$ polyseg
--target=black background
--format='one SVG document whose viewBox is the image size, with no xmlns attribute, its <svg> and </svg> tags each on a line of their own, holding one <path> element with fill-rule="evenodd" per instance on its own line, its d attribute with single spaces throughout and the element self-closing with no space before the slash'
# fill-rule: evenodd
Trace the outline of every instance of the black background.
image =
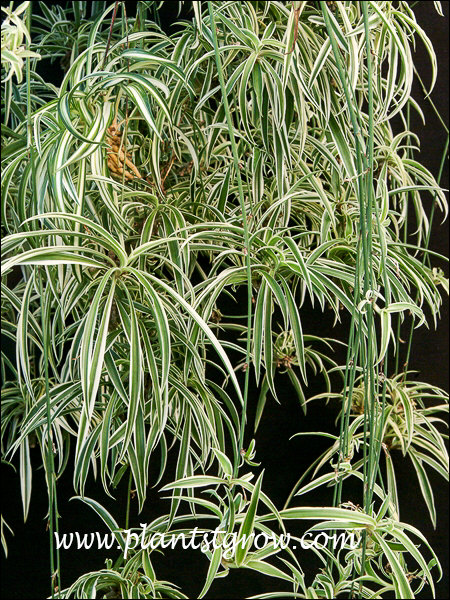
<svg viewBox="0 0 450 600">
<path fill-rule="evenodd" d="M 285 377 L 280 376 L 278 386 L 280 405 L 269 397 L 257 437 L 257 459 L 265 469 L 263 489 L 280 509 L 296 481 L 316 456 L 328 447 L 328 443 L 317 437 L 288 439 L 299 431 L 334 431 L 338 407 L 333 404 L 313 403 L 309 405 L 307 417 L 303 416 L 297 398 Z M 49 594 L 49 547 L 46 529 L 47 494 L 42 469 L 34 471 L 31 507 L 27 523 L 23 524 L 19 480 L 10 468 L 3 468 L 3 515 L 14 531 L 14 538 L 7 533 L 9 552 L 7 561 L 2 557 L 2 580 L 1 593 L 3 598 L 46 598 Z M 437 529 L 433 531 L 413 468 L 409 461 L 395 455 L 402 520 L 420 528 L 441 559 L 445 575 L 437 585 L 437 598 L 448 598 L 448 488 L 443 480 L 430 474 L 434 492 L 438 518 Z M 415 331 L 410 367 L 420 372 L 419 379 L 448 389 L 448 304 L 445 299 L 438 330 L 421 328 Z M 448 124 L 448 2 L 442 2 L 446 18 L 438 17 L 431 2 L 421 1 L 414 8 L 418 21 L 428 34 L 437 52 L 439 77 L 432 99 Z M 202 587 L 209 562 L 196 551 L 167 550 L 165 557 L 154 557 L 157 577 L 175 582 L 190 597 L 195 598 Z M 421 152 L 418 159 L 436 175 L 447 135 L 416 84 L 413 95 L 422 107 L 426 117 L 425 127 L 413 114 L 413 129 L 421 139 Z M 58 483 L 61 532 L 78 532 L 106 531 L 100 521 L 91 510 L 78 501 L 68 501 L 73 494 L 70 467 Z M 248 570 L 234 570 L 228 577 L 215 581 L 208 594 L 208 598 L 239 598 L 273 590 L 287 589 L 282 583 Z M 115 554 L 92 551 L 61 550 L 63 584 L 64 588 L 84 572 L 101 569 L 107 556 L 115 558 Z M 306 306 L 302 310 L 302 321 L 305 333 L 347 339 L 348 319 L 332 330 L 333 317 Z M 99 483 L 90 478 L 85 495 L 94 497 L 111 510 L 120 524 L 124 523 L 126 500 L 125 484 L 117 488 L 115 504 L 104 494 Z M 150 521 L 167 510 L 168 503 L 160 499 L 157 489 L 153 489 L 141 515 L 137 515 L 136 503 L 132 504 L 131 526 Z M 431 239 L 430 248 L 448 256 L 448 224 L 441 225 L 437 218 Z M 418 41 L 415 57 L 416 65 L 426 84 L 431 75 L 429 59 L 423 45 Z M 330 491 L 320 487 L 314 494 L 300 499 L 304 504 L 327 505 L 331 501 Z M 176 3 L 166 1 L 161 10 L 162 25 L 168 32 L 176 17 Z M 318 566 L 310 551 L 302 551 L 299 560 L 310 581 Z M 45 77 L 56 82 L 60 77 L 57 64 L 40 66 Z M 249 431 L 253 422 L 257 395 L 253 385 L 250 391 Z M 321 379 L 310 377 L 309 396 L 323 391 Z M 171 454 L 165 480 L 172 480 L 177 453 L 175 449 Z M 347 499 L 358 501 L 359 488 L 349 489 Z M 40 451 L 36 448 L 32 453 L 35 469 L 40 465 Z M 448 189 L 448 162 L 441 184 Z M 132 15 L 136 3 L 127 1 L 127 12 Z M 342 365 L 346 356 L 336 351 L 336 360 Z M 222 305 L 222 313 L 235 311 L 233 306 Z M 298 533 L 305 528 L 289 526 L 290 533 Z M 150 480 L 154 482 L 159 465 L 155 465 Z M 421 597 L 431 596 L 427 587 Z M 435 264 L 444 268 L 448 274 L 446 264 Z M 59 1 L 46 4 L 65 4 Z"/>
</svg>

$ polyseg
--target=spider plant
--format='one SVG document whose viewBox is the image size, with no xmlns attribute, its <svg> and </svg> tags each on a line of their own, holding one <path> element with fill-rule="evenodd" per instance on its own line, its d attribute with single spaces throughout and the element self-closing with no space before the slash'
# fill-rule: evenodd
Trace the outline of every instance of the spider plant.
<svg viewBox="0 0 450 600">
<path fill-rule="evenodd" d="M 5 88 L 2 107 L 2 329 L 15 351 L 2 353 L 2 450 L 5 461 L 18 460 L 24 519 L 29 513 L 34 478 L 29 446 L 39 446 L 48 489 L 51 595 L 55 598 L 186 598 L 176 585 L 157 578 L 150 549 L 124 550 L 124 532 L 129 529 L 129 510 L 125 522 L 84 493 L 88 479 L 111 497 L 123 476 L 136 493 L 140 513 L 157 490 L 169 500 L 167 511 L 149 525 L 149 532 L 184 534 L 196 527 L 211 534 L 218 527 L 239 536 L 262 532 L 277 539 L 294 522 L 317 521 L 310 531 L 353 531 L 360 543 L 335 552 L 328 546 L 313 549 L 322 567 L 309 582 L 298 555 L 290 548 L 240 546 L 231 557 L 220 548 L 203 553 L 210 565 L 197 597 L 210 593 L 215 579 L 234 569 L 250 569 L 281 581 L 291 589 L 252 597 L 334 598 L 339 595 L 410 598 L 442 573 L 437 557 L 420 530 L 401 520 L 392 454 L 397 450 L 410 457 L 434 526 L 437 520 L 428 468 L 446 476 L 448 458 L 441 425 L 448 395 L 431 384 L 416 382 L 400 360 L 399 332 L 410 327 L 409 348 L 415 328 L 436 325 L 448 282 L 438 265 L 443 257 L 429 249 L 434 213 L 447 217 L 446 191 L 439 186 L 447 149 L 437 178 L 417 160 L 419 139 L 410 126 L 410 111 L 423 112 L 413 94 L 415 41 L 420 40 L 429 54 L 431 78 L 426 102 L 437 80 L 437 59 L 431 42 L 408 2 L 270 2 L 180 2 L 186 16 L 169 35 L 160 25 L 157 2 L 138 2 L 134 12 L 123 2 L 9 4 L 2 27 L 2 78 Z M 269 394 L 275 397 L 287 375 L 305 413 L 308 401 L 341 403 L 333 446 L 310 466 L 281 510 L 265 493 L 254 441 Z M 75 583 L 65 581 L 53 535 L 58 531 L 58 483 L 65 470 L 73 471 L 73 493 L 116 534 L 121 551 L 104 569 L 83 574 Z M 318 316 L 331 309 L 336 323 L 347 325 L 346 335 L 323 339 L 301 313 L 310 302 Z M 291 505 L 293 499 L 324 484 L 334 488 L 331 506 Z M 58 87 L 39 75 L 39 63 L 59 60 L 65 73 Z M 320 373 L 327 391 L 307 399 L 309 382 Z M 360 506 L 348 502 L 346 483 L 358 479 Z M 331 352 L 346 345 L 346 364 L 339 364 Z M 149 475 L 155 460 L 160 466 L 156 478 Z M 254 426 L 247 420 L 251 409 L 257 411 Z M 175 470 L 170 468 L 169 454 L 177 454 Z"/>
</svg>

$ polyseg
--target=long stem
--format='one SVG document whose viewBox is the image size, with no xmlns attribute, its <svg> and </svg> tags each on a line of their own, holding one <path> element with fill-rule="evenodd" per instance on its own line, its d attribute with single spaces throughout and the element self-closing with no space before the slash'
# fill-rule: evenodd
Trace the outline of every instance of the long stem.
<svg viewBox="0 0 450 600">
<path fill-rule="evenodd" d="M 48 316 L 46 310 L 43 285 L 42 279 L 45 274 L 45 269 L 44 273 L 40 272 L 39 276 L 39 280 L 41 307 L 41 319 L 43 342 L 43 355 L 45 386 L 46 408 L 47 436 L 46 461 L 46 468 L 48 495 L 48 505 L 49 513 L 48 524 L 50 547 L 51 598 L 54 598 L 55 588 L 55 575 L 58 582 L 58 589 L 61 589 L 60 579 L 59 556 L 59 552 L 56 548 L 56 570 L 55 567 L 55 560 L 54 535 L 57 530 L 57 523 L 58 519 L 56 498 L 54 456 L 50 402 L 48 355 Z"/>
<path fill-rule="evenodd" d="M 357 177 L 357 191 L 359 199 L 360 217 L 360 237 L 363 259 L 363 269 L 360 273 L 363 277 L 363 289 L 366 294 L 371 282 L 371 272 L 369 264 L 368 251 L 367 245 L 368 239 L 365 221 L 366 215 L 366 208 L 364 202 L 364 194 L 365 190 L 361 180 L 366 167 L 366 163 L 360 142 L 360 128 L 353 104 L 352 93 L 348 85 L 347 77 L 341 62 L 341 58 L 335 37 L 331 25 L 326 2 L 321 1 L 320 3 L 332 49 L 335 60 L 344 92 L 353 130 L 355 141 Z M 355 283 L 352 319 L 351 329 L 357 317 L 356 308 L 360 299 L 360 287 L 358 278 Z M 341 437 L 340 444 L 338 461 L 340 461 L 343 447 L 344 447 L 344 441 Z M 351 398 L 350 390 L 345 394 L 348 400 L 347 411 L 350 410 Z M 352 374 L 352 379 L 354 379 L 356 372 L 356 363 L 354 362 L 351 368 Z M 353 335 L 352 333 L 348 344 L 353 344 Z M 343 410 L 342 419 L 346 418 Z M 361 332 L 361 321 L 358 328 Z M 369 303 L 369 310 L 373 307 Z M 371 219 L 368 223 L 370 227 Z M 359 338 L 360 343 L 363 341 Z"/>
<path fill-rule="evenodd" d="M 234 467 L 234 476 L 236 476 L 239 468 L 239 460 L 243 447 L 245 429 L 248 398 L 251 345 L 252 338 L 251 334 L 252 326 L 252 280 L 248 222 L 244 193 L 239 163 L 238 152 L 235 137 L 234 128 L 227 96 L 217 38 L 217 33 L 212 2 L 208 1 L 208 5 L 214 50 L 219 80 L 222 94 L 225 113 L 230 139 L 234 165 L 238 186 L 239 200 L 243 221 L 244 246 L 246 268 L 247 284 L 247 327 L 246 360 L 245 377 L 242 412 L 240 422 L 239 443 L 237 456 Z"/>
<path fill-rule="evenodd" d="M 439 111 L 432 100 L 430 95 L 427 92 L 424 84 L 416 68 L 414 68 L 414 74 L 416 78 L 419 82 L 425 95 L 426 99 L 430 104 L 437 117 L 446 133 L 449 134 L 449 129 L 447 125 Z"/>
<path fill-rule="evenodd" d="M 360 217 L 359 223 L 363 265 L 363 292 L 365 296 L 373 287 L 372 219 L 373 207 L 373 155 L 374 133 L 373 110 L 373 93 L 371 85 L 372 67 L 370 59 L 370 50 L 367 4 L 362 2 L 364 19 L 368 68 L 369 139 L 365 154 L 360 141 L 362 135 L 358 117 L 353 104 L 353 93 L 350 88 L 330 21 L 328 10 L 325 2 L 321 1 L 320 4 L 330 42 L 344 92 L 354 134 L 356 155 L 357 181 L 357 193 L 359 201 Z M 371 511 L 368 504 L 369 492 L 368 494 L 369 483 L 372 479 L 374 446 L 376 395 L 375 370 L 376 348 L 376 335 L 374 323 L 374 305 L 369 301 L 366 312 L 367 316 L 367 347 L 363 335 L 359 339 L 361 363 L 363 367 L 364 395 L 364 442 L 363 446 L 364 458 L 364 507 L 366 512 Z M 341 418 L 348 422 L 351 400 L 351 395 L 346 392 L 347 410 L 346 416 L 343 409 Z M 365 554 L 366 540 L 363 536 L 362 574 L 365 572 Z M 354 291 L 354 307 L 358 304 L 359 297 L 359 280 Z M 346 428 L 344 429 L 344 436 L 340 438 L 339 461 L 341 457 Z M 363 324 L 363 316 L 359 313 L 358 318 L 360 332 Z M 340 498 L 342 486 L 341 478 L 338 492 L 334 499 Z M 352 365 L 352 380 L 356 373 L 356 364 Z M 349 343 L 353 348 L 353 339 L 352 328 Z M 352 327 L 356 317 L 354 308 L 352 315 Z M 330 561 L 327 566 L 332 567 Z"/>
<path fill-rule="evenodd" d="M 45 304 L 41 271 L 39 275 L 40 300 L 41 304 L 41 317 L 43 352 L 43 360 L 45 384 L 47 436 L 46 445 L 46 471 L 48 494 L 48 522 L 50 557 L 50 571 L 51 597 L 55 598 L 55 582 L 59 591 L 61 590 L 59 549 L 55 549 L 55 531 L 58 531 L 58 515 L 56 489 L 56 483 L 52 432 L 52 424 L 50 402 L 48 341 L 48 317 Z M 32 175 L 31 182 L 31 193 L 34 204 L 36 189 L 36 172 L 34 150 L 32 143 L 32 123 L 31 116 L 32 112 L 31 99 L 31 80 L 30 57 L 26 57 L 27 123 L 27 145 L 30 159 Z M 32 13 L 32 1 L 27 8 L 27 28 L 31 35 Z M 27 38 L 26 49 L 30 50 L 30 43 Z"/>
<path fill-rule="evenodd" d="M 372 494 L 372 488 L 374 484 L 377 463 L 374 459 L 375 449 L 376 414 L 376 402 L 377 398 L 375 378 L 376 374 L 376 335 L 374 323 L 374 314 L 373 307 L 369 305 L 367 321 L 368 333 L 368 352 L 366 369 L 367 377 L 367 383 L 370 389 L 369 422 L 365 419 L 364 424 L 364 454 L 366 455 L 367 446 L 366 442 L 368 434 L 369 443 L 367 461 L 367 467 L 364 474 L 364 509 L 366 513 L 370 513 Z M 363 15 L 367 61 L 368 103 L 368 125 L 369 129 L 368 142 L 368 164 L 367 191 L 367 212 L 366 216 L 369 233 L 368 248 L 371 272 L 373 274 L 372 230 L 373 180 L 374 120 L 372 79 L 373 75 L 369 30 L 368 11 L 367 2 L 361 2 Z M 365 569 L 367 545 L 367 534 L 364 530 L 361 562 L 363 574 Z M 362 589 L 362 583 L 360 583 L 360 594 Z M 378 440 L 378 444 L 380 447 L 382 442 Z M 366 456 L 363 464 L 366 466 Z M 367 409 L 364 405 L 365 416 Z M 371 337 L 373 333 L 373 344 Z M 367 424 L 369 429 L 367 432 Z"/>
<path fill-rule="evenodd" d="M 112 19 L 111 20 L 109 32 L 104 57 L 103 56 L 102 68 L 103 70 L 108 55 L 112 36 L 113 29 L 117 12 L 119 1 L 120 0 L 116 0 L 113 11 Z"/>
<path fill-rule="evenodd" d="M 364 23 L 367 60 L 368 100 L 368 124 L 369 128 L 368 143 L 368 159 L 367 190 L 367 217 L 369 236 L 368 244 L 369 258 L 371 265 L 370 273 L 373 273 L 372 230 L 371 224 L 372 220 L 373 204 L 373 165 L 374 159 L 373 155 L 374 149 L 374 104 L 372 84 L 373 71 L 372 66 L 368 19 L 368 10 L 367 3 L 363 1 L 362 6 Z M 369 339 L 368 350 L 368 365 L 371 403 L 370 408 L 370 427 L 369 450 L 369 471 L 368 475 L 370 483 L 372 476 L 372 472 L 374 465 L 373 457 L 374 447 L 375 405 L 376 398 L 375 383 L 375 365 L 376 355 L 374 355 L 374 345 Z M 374 332 L 374 340 L 376 340 L 373 310 L 370 310 L 368 316 L 368 326 L 369 332 Z M 367 485 L 365 503 L 365 511 L 369 512 L 370 485 Z"/>
</svg>

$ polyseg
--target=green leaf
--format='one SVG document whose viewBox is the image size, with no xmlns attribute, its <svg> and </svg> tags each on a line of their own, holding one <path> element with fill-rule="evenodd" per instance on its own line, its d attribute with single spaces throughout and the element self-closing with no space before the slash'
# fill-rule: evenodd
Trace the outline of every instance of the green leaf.
<svg viewBox="0 0 450 600">
<path fill-rule="evenodd" d="M 261 487 L 264 471 L 262 471 L 256 483 L 243 521 L 240 527 L 237 539 L 238 541 L 235 558 L 236 566 L 241 566 L 244 562 L 252 543 L 252 538 L 250 537 L 253 532 L 256 515 Z"/>
</svg>

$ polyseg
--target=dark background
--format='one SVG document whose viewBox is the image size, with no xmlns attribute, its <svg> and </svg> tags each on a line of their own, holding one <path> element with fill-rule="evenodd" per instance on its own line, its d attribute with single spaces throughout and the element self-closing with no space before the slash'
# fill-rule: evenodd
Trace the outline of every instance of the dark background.
<svg viewBox="0 0 450 600">
<path fill-rule="evenodd" d="M 299 431 L 334 431 L 339 406 L 317 402 L 309 405 L 307 417 L 303 416 L 297 398 L 286 377 L 280 376 L 278 386 L 280 405 L 269 397 L 257 437 L 257 458 L 265 469 L 264 490 L 280 509 L 298 478 L 317 455 L 328 447 L 328 442 L 316 437 L 288 439 Z M 27 524 L 23 523 L 18 476 L 9 468 L 3 468 L 3 516 L 14 531 L 14 537 L 7 533 L 9 556 L 6 561 L 2 554 L 2 577 L 1 594 L 3 598 L 44 598 L 49 596 L 49 543 L 46 528 L 47 494 L 42 469 L 34 471 L 32 500 Z M 399 488 L 401 519 L 419 528 L 425 535 L 441 560 L 445 575 L 437 585 L 437 598 L 448 598 L 448 487 L 442 479 L 429 472 L 434 491 L 438 518 L 437 529 L 433 529 L 410 461 L 396 454 L 394 458 Z M 410 367 L 419 371 L 418 379 L 448 389 L 448 304 L 445 299 L 438 331 L 421 328 L 415 331 Z M 438 56 L 439 77 L 432 99 L 448 124 L 448 2 L 442 2 L 445 18 L 438 16 L 431 2 L 421 0 L 414 8 L 418 21 L 430 37 Z M 165 557 L 155 557 L 155 566 L 158 579 L 166 579 L 181 586 L 184 592 L 194 599 L 202 587 L 209 563 L 195 551 L 167 550 Z M 418 159 L 437 176 L 446 134 L 419 87 L 415 84 L 414 95 L 421 105 L 426 117 L 425 127 L 413 114 L 413 129 L 421 139 L 421 152 Z M 71 471 L 69 467 L 58 484 L 61 532 L 107 532 L 97 516 L 79 501 L 68 502 L 73 493 Z M 209 598 L 238 598 L 274 590 L 287 590 L 283 583 L 248 570 L 232 570 L 226 578 L 215 581 L 208 594 Z M 61 550 L 63 587 L 69 585 L 82 573 L 103 568 L 106 556 L 116 557 L 112 552 Z M 306 305 L 302 310 L 302 320 L 305 333 L 347 339 L 348 319 L 333 330 L 331 315 L 321 313 Z M 125 482 L 116 491 L 116 504 L 101 491 L 101 484 L 93 482 L 91 476 L 85 495 L 95 497 L 113 512 L 120 524 L 124 523 L 126 504 Z M 149 522 L 167 509 L 168 503 L 160 499 L 156 488 L 150 492 L 150 496 L 141 515 L 137 515 L 136 502 L 132 503 L 131 526 Z M 437 212 L 429 248 L 448 256 L 448 226 L 440 224 L 440 216 Z M 429 59 L 423 45 L 418 42 L 415 58 L 417 68 L 426 84 L 431 76 Z M 176 3 L 166 1 L 160 12 L 163 27 L 168 31 L 176 19 Z M 331 501 L 330 491 L 320 487 L 315 493 L 300 500 L 305 504 L 326 505 Z M 311 552 L 303 551 L 299 558 L 309 583 L 318 566 Z M 44 76 L 57 83 L 61 75 L 57 63 L 52 65 L 48 61 L 40 67 Z M 249 399 L 249 434 L 250 438 L 256 403 L 256 390 L 252 384 Z M 322 379 L 310 377 L 309 396 L 323 391 Z M 172 481 L 177 452 L 171 452 L 165 481 Z M 347 499 L 356 500 L 360 489 L 348 489 Z M 448 189 L 448 162 L 440 185 Z M 40 465 L 40 452 L 36 447 L 33 458 L 35 469 Z M 291 533 L 301 533 L 305 528 L 288 525 Z M 127 13 L 133 14 L 136 2 L 127 2 Z M 345 355 L 336 351 L 336 360 L 342 365 L 345 361 Z M 222 312 L 232 312 L 234 307 L 224 305 Z M 155 465 L 150 481 L 154 480 L 159 465 Z M 430 597 L 429 588 L 425 588 L 422 598 Z M 440 265 L 448 274 L 446 263 Z M 47 2 L 47 4 L 64 4 L 64 2 Z"/>
</svg>

